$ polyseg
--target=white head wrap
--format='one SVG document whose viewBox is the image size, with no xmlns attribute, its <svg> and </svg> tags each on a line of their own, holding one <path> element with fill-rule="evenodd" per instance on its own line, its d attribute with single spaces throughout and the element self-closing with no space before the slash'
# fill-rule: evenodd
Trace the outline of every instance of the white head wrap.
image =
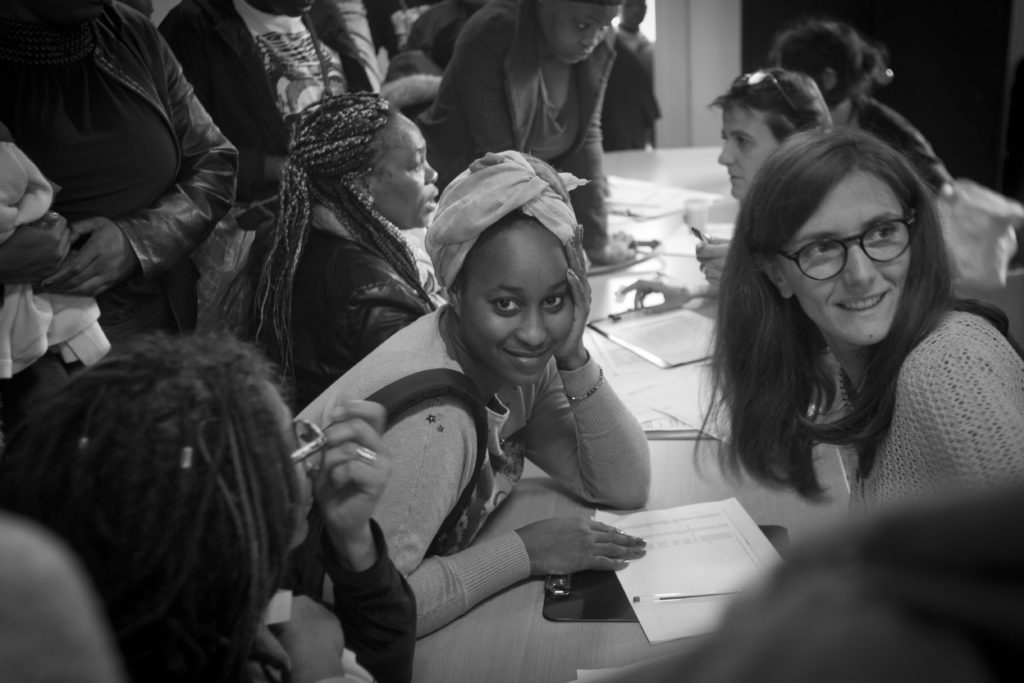
<svg viewBox="0 0 1024 683">
<path fill-rule="evenodd" d="M 588 182 L 567 173 L 538 173 L 538 167 L 542 169 L 547 165 L 532 157 L 513 151 L 497 153 L 489 153 L 471 164 L 469 168 L 453 180 L 442 194 L 432 223 L 426 232 L 425 244 L 440 283 L 445 287 L 451 286 L 462 267 L 467 254 L 482 233 L 505 216 L 518 209 L 537 220 L 549 230 L 564 244 L 575 236 L 578 226 L 567 192 Z"/>
</svg>

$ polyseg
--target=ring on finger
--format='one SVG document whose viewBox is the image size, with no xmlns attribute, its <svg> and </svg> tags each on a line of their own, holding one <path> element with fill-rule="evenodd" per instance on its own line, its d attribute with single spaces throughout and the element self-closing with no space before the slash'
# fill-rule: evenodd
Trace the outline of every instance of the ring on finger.
<svg viewBox="0 0 1024 683">
<path fill-rule="evenodd" d="M 378 460 L 378 454 L 373 450 L 363 446 L 357 446 L 355 449 L 355 454 L 359 459 L 368 464 L 375 464 Z"/>
</svg>

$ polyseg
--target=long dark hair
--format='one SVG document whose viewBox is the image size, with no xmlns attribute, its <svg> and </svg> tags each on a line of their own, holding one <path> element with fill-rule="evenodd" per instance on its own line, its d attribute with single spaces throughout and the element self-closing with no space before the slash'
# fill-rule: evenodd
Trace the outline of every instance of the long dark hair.
<svg viewBox="0 0 1024 683">
<path fill-rule="evenodd" d="M 294 531 L 299 488 L 284 434 L 268 399 L 274 387 L 274 372 L 256 351 L 232 339 L 143 336 L 125 345 L 122 351 L 74 376 L 61 392 L 32 412 L 10 440 L 0 466 L 0 505 L 47 525 L 70 544 L 84 563 L 99 593 L 133 681 L 247 681 L 245 666 L 266 604 L 278 584 Z"/>
<path fill-rule="evenodd" d="M 412 252 L 396 226 L 374 208 L 372 198 L 355 182 L 370 173 L 383 145 L 387 142 L 386 129 L 399 114 L 392 111 L 385 100 L 374 94 L 357 93 L 330 97 L 302 111 L 292 123 L 289 154 L 280 188 L 280 208 L 274 229 L 267 243 L 254 244 L 252 262 L 257 267 L 253 315 L 254 337 L 287 375 L 291 373 L 292 361 L 290 328 L 293 281 L 312 227 L 314 205 L 323 205 L 338 219 L 357 243 L 389 262 L 405 282 L 429 302 L 429 298 L 422 287 Z"/>
<path fill-rule="evenodd" d="M 889 427 L 895 402 L 896 378 L 907 355 L 936 325 L 953 303 L 951 277 L 938 216 L 927 188 L 903 156 L 867 133 L 846 129 L 797 133 L 776 150 L 757 174 L 739 212 L 734 240 L 725 264 L 720 292 L 714 358 L 716 408 L 731 422 L 730 460 L 765 481 L 795 488 L 808 497 L 822 493 L 814 470 L 811 449 L 818 442 L 852 445 L 858 450 L 860 475 L 867 475 Z M 888 336 L 868 350 L 864 378 L 845 415 L 833 422 L 822 421 L 822 413 L 835 403 L 835 367 L 829 363 L 825 340 L 794 298 L 784 299 L 763 271 L 764 259 L 772 258 L 812 216 L 832 189 L 855 172 L 876 177 L 893 191 L 905 212 L 914 215 L 909 251 L 911 258 L 900 301 Z"/>
</svg>

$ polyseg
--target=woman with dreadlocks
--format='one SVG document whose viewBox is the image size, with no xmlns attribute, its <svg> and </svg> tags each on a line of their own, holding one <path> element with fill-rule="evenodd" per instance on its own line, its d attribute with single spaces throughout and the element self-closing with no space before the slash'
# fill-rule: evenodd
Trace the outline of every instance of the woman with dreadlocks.
<svg viewBox="0 0 1024 683">
<path fill-rule="evenodd" d="M 281 209 L 269 244 L 256 259 L 254 321 L 256 338 L 295 381 L 297 406 L 304 406 L 393 333 L 436 307 L 437 298 L 431 299 L 429 272 L 420 272 L 413 248 L 402 232 L 426 226 L 436 205 L 435 172 L 426 161 L 424 139 L 415 125 L 376 95 L 353 94 L 328 98 L 304 111 L 293 124 L 289 154 L 281 186 Z"/>
<path fill-rule="evenodd" d="M 414 609 L 411 591 L 389 560 L 381 532 L 370 517 L 390 475 L 391 457 L 379 438 L 384 412 L 376 403 L 348 402 L 323 430 L 295 420 L 280 396 L 269 364 L 252 349 L 236 340 L 142 335 L 114 354 L 81 372 L 44 407 L 32 412 L 10 441 L 0 464 L 0 507 L 35 520 L 64 539 L 76 553 L 93 582 L 116 637 L 130 680 L 149 683 L 246 683 L 260 681 L 366 681 L 364 667 L 379 681 L 408 682 L 414 641 Z M 307 535 L 305 519 L 313 497 L 326 529 L 319 552 L 333 585 L 335 615 L 308 595 L 320 595 L 321 586 L 298 586 L 298 570 L 286 567 L 289 551 Z M 283 600 L 274 594 L 283 584 L 295 588 L 289 618 L 265 619 Z M 345 646 L 357 654 L 359 666 L 341 666 Z"/>
</svg>

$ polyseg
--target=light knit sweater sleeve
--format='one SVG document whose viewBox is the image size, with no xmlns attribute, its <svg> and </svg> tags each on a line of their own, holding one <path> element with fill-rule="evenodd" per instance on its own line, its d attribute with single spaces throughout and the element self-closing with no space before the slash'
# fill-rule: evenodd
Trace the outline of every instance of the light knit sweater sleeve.
<svg viewBox="0 0 1024 683">
<path fill-rule="evenodd" d="M 510 532 L 486 541 L 478 541 L 466 549 L 448 556 L 424 558 L 429 545 L 471 477 L 477 450 L 476 431 L 473 419 L 461 405 L 444 399 L 437 399 L 408 414 L 385 433 L 384 441 L 395 459 L 392 475 L 375 515 L 385 535 L 394 563 L 407 578 L 417 599 L 417 635 L 427 634 L 448 623 L 488 596 L 530 575 L 530 563 L 525 547 L 517 534 Z"/>
<path fill-rule="evenodd" d="M 591 358 L 585 365 L 571 372 L 561 372 L 543 387 L 538 395 L 525 431 L 528 457 L 555 479 L 588 502 L 620 508 L 639 508 L 647 502 L 650 485 L 650 460 L 648 444 L 641 425 L 619 399 L 607 378 L 602 379 L 599 365 Z M 570 401 L 567 395 L 583 399 Z M 592 395 L 587 394 L 600 384 Z"/>
<path fill-rule="evenodd" d="M 1024 364 L 1013 349 L 991 324 L 975 316 L 958 314 L 914 350 L 901 371 L 894 422 L 886 448 L 889 452 L 890 472 L 893 478 L 906 470 L 920 478 L 922 486 L 905 483 L 912 488 L 980 487 L 990 488 L 1008 481 L 1024 480 Z"/>
</svg>

